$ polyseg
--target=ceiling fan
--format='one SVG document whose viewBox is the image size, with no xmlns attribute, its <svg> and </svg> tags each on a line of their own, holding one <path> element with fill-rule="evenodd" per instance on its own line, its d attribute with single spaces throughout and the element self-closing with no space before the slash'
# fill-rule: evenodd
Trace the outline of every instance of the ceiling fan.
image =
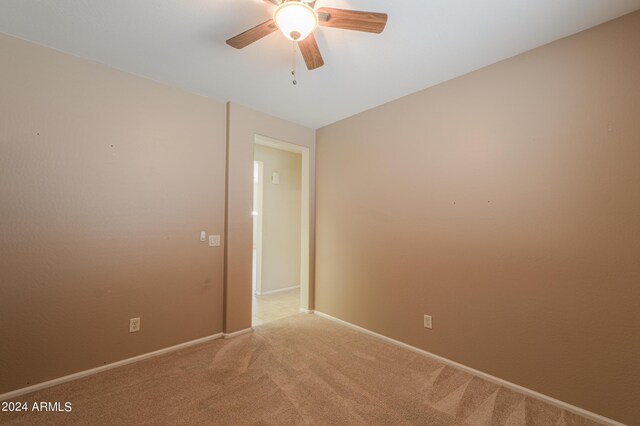
<svg viewBox="0 0 640 426">
<path fill-rule="evenodd" d="M 348 10 L 323 7 L 315 10 L 316 0 L 264 0 L 277 6 L 272 18 L 226 41 L 227 44 L 237 49 L 241 49 L 279 29 L 285 37 L 297 43 L 309 71 L 321 67 L 324 63 L 313 33 L 318 26 L 322 26 L 376 33 L 380 33 L 384 30 L 387 20 L 387 14 L 370 12 Z"/>
</svg>

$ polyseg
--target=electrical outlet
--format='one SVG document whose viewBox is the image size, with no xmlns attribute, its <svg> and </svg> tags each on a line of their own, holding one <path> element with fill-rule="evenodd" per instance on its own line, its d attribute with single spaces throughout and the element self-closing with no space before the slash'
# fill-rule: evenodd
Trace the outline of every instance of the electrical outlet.
<svg viewBox="0 0 640 426">
<path fill-rule="evenodd" d="M 432 316 L 424 314 L 424 326 L 425 328 L 432 329 Z"/>
<path fill-rule="evenodd" d="M 136 318 L 132 318 L 130 319 L 129 332 L 131 333 L 140 331 L 140 318 L 138 317 Z"/>
</svg>

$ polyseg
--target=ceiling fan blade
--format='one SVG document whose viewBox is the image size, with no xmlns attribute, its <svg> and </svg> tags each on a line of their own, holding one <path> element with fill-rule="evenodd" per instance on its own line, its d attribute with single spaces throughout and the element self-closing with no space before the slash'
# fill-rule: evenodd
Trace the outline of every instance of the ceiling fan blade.
<svg viewBox="0 0 640 426">
<path fill-rule="evenodd" d="M 258 40 L 268 35 L 277 30 L 277 27 L 272 18 L 268 20 L 226 41 L 227 44 L 237 49 L 241 49 Z"/>
<path fill-rule="evenodd" d="M 376 33 L 381 33 L 385 28 L 388 17 L 386 13 L 381 13 L 358 11 L 330 8 L 322 8 L 317 10 L 320 20 L 319 25 L 329 27 Z"/>
<path fill-rule="evenodd" d="M 305 61 L 306 65 L 309 70 L 313 70 L 320 67 L 324 65 L 324 62 L 322 57 L 317 43 L 313 33 L 310 33 L 305 39 L 298 43 L 300 50 Z"/>
</svg>

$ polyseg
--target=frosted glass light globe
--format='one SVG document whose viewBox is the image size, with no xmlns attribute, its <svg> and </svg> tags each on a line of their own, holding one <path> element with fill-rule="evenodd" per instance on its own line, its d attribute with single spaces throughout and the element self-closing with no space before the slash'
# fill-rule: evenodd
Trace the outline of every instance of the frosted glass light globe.
<svg viewBox="0 0 640 426">
<path fill-rule="evenodd" d="M 287 38 L 293 41 L 302 41 L 318 27 L 318 15 L 311 7 L 304 3 L 297 1 L 288 1 L 280 5 L 274 13 L 273 19 L 280 30 Z"/>
</svg>

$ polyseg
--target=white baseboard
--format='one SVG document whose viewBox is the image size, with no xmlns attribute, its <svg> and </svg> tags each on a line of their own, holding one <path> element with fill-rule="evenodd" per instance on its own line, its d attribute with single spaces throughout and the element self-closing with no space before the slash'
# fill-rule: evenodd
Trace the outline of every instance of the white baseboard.
<svg viewBox="0 0 640 426">
<path fill-rule="evenodd" d="M 290 290 L 299 289 L 301 285 L 296 285 L 298 286 L 294 286 L 283 288 L 261 292 L 256 292 L 256 295 L 263 296 L 273 294 Z"/>
<path fill-rule="evenodd" d="M 543 401 L 550 404 L 600 423 L 615 426 L 625 426 L 624 424 L 581 408 L 556 399 L 524 387 L 491 375 L 424 350 L 391 338 L 321 312 L 315 310 L 314 314 L 361 332 L 414 352 L 428 357 L 486 380 Z"/>
<path fill-rule="evenodd" d="M 300 307 L 299 309 L 301 313 L 309 314 L 313 314 L 314 312 L 314 310 L 311 310 Z"/>
<path fill-rule="evenodd" d="M 86 370 L 33 385 L 5 393 L 0 395 L 0 401 L 14 398 L 26 394 L 75 380 L 126 365 L 185 348 L 221 338 L 223 334 L 223 332 L 182 343 L 176 345 L 140 355 L 97 367 L 92 369 Z"/>
<path fill-rule="evenodd" d="M 253 328 L 251 327 L 246 329 L 245 329 L 230 333 L 225 333 L 223 334 L 223 338 L 227 339 L 228 338 L 236 337 L 236 336 L 252 332 L 253 330 Z"/>
</svg>

